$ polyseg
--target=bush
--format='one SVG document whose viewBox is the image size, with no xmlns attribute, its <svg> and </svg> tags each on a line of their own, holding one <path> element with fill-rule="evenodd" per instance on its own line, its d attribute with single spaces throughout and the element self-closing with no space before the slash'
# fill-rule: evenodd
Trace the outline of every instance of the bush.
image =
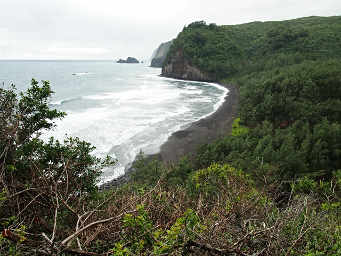
<svg viewBox="0 0 341 256">
<path fill-rule="evenodd" d="M 114 162 L 109 158 L 102 160 L 90 155 L 94 148 L 88 143 L 75 138 L 68 138 L 62 143 L 51 138 L 48 142 L 42 141 L 39 137 L 41 133 L 51 129 L 54 125 L 54 120 L 64 117 L 65 113 L 48 108 L 48 100 L 52 93 L 49 82 L 43 81 L 40 87 L 37 81 L 32 80 L 31 86 L 25 93 L 21 92 L 17 96 L 14 85 L 8 89 L 0 88 L 0 188 L 1 193 L 0 216 L 1 220 L 0 229 L 9 230 L 4 233 L 16 232 L 25 225 L 23 241 L 31 240 L 26 236 L 26 232 L 33 233 L 44 231 L 52 236 L 52 241 L 58 237 L 66 234 L 72 227 L 76 212 L 81 208 L 83 203 L 96 196 L 97 190 L 96 184 L 102 168 Z M 58 232 L 55 231 L 58 222 Z"/>
</svg>

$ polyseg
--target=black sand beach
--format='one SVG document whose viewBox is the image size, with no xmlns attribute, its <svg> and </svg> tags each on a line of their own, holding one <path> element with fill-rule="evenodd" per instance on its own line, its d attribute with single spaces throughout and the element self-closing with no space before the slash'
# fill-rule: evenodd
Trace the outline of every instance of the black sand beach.
<svg viewBox="0 0 341 256">
<path fill-rule="evenodd" d="M 163 145 L 162 145 L 158 154 L 146 156 L 147 160 L 156 159 L 160 160 L 167 165 L 176 162 L 186 155 L 191 157 L 194 156 L 196 151 L 200 145 L 211 142 L 231 132 L 233 120 L 237 116 L 239 97 L 239 89 L 232 85 L 222 85 L 229 90 L 224 102 L 219 108 L 218 110 L 211 115 L 196 122 L 186 129 L 173 133 Z M 101 189 L 104 189 L 119 185 L 125 182 L 129 179 L 129 174 L 135 170 L 131 167 L 126 170 L 124 175 L 119 177 L 100 186 Z"/>
<path fill-rule="evenodd" d="M 165 164 L 175 162 L 185 155 L 193 155 L 199 146 L 203 144 L 212 142 L 217 139 L 227 134 L 231 131 L 233 121 L 237 114 L 239 95 L 238 89 L 234 86 L 228 85 L 224 85 L 229 91 L 225 99 L 224 103 L 220 106 L 218 110 L 211 115 L 192 124 L 189 128 L 173 133 L 166 143 L 161 146 L 159 157 Z"/>
</svg>

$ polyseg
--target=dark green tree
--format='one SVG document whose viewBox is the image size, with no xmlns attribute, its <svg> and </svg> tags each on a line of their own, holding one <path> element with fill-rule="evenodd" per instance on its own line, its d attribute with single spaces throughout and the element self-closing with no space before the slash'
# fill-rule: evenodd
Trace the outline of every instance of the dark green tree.
<svg viewBox="0 0 341 256">
<path fill-rule="evenodd" d="M 17 93 L 13 85 L 8 89 L 0 88 L 0 190 L 2 194 L 0 206 L 0 230 L 8 230 L 4 234 L 10 237 L 12 230 L 19 230 L 31 233 L 44 232 L 49 235 L 52 242 L 56 239 L 66 234 L 74 225 L 73 223 L 80 209 L 85 210 L 83 203 L 96 195 L 98 178 L 103 167 L 114 163 L 110 158 L 102 160 L 97 158 L 91 154 L 94 147 L 78 138 L 68 138 L 62 143 L 51 138 L 47 143 L 40 139 L 41 132 L 46 132 L 54 126 L 54 121 L 65 116 L 65 113 L 49 108 L 48 102 L 52 92 L 48 81 L 43 81 L 40 87 L 37 81 L 32 80 L 31 87 L 25 92 Z M 29 240 L 24 232 L 22 241 Z M 58 232 L 56 228 L 58 222 Z"/>
</svg>

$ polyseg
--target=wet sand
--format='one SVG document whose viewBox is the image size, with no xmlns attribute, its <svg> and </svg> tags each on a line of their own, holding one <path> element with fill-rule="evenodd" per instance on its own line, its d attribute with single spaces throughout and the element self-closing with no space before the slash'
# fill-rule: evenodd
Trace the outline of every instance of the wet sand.
<svg viewBox="0 0 341 256">
<path fill-rule="evenodd" d="M 166 164 L 178 161 L 180 159 L 185 155 L 193 156 L 201 144 L 209 143 L 230 133 L 231 131 L 233 121 L 237 114 L 237 110 L 239 97 L 239 93 L 236 87 L 229 85 L 222 85 L 229 90 L 224 102 L 218 109 L 218 110 L 211 115 L 205 118 L 191 124 L 191 126 L 186 129 L 174 133 L 168 138 L 167 142 L 162 145 L 160 150 L 159 157 Z"/>
<path fill-rule="evenodd" d="M 199 146 L 203 144 L 212 142 L 217 139 L 229 134 L 231 131 L 233 121 L 237 115 L 238 110 L 239 96 L 238 88 L 232 85 L 222 85 L 229 90 L 224 102 L 218 109 L 218 110 L 209 116 L 191 124 L 191 126 L 184 130 L 178 131 L 172 134 L 164 144 L 162 145 L 158 154 L 146 156 L 147 160 L 156 159 L 160 160 L 167 165 L 176 162 L 186 155 L 190 157 L 193 157 Z M 128 168 L 123 176 L 108 182 L 102 185 L 101 188 L 106 188 L 119 185 L 125 182 L 129 179 L 129 173 L 135 171 L 131 168 Z"/>
</svg>

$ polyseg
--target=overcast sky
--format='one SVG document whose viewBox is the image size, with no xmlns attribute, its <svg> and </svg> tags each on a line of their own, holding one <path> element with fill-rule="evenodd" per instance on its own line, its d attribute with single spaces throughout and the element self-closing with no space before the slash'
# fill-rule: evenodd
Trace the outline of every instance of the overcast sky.
<svg viewBox="0 0 341 256">
<path fill-rule="evenodd" d="M 226 24 L 237 24 L 254 21 L 283 20 L 308 16 L 326 16 L 341 15 L 341 0 L 238 0 L 234 1 L 222 0 L 144 0 L 14 0 L 0 0 L 0 59 L 110 59 L 125 58 L 129 56 L 147 59 L 158 45 L 177 36 L 184 26 L 194 21 L 203 20 L 209 23 Z"/>
</svg>

